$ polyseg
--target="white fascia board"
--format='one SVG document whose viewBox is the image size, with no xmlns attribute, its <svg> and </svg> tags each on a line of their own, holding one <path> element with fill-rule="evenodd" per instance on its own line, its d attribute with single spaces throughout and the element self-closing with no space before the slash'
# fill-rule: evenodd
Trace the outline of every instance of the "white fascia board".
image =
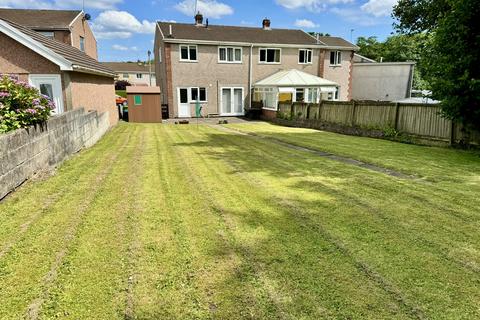
<svg viewBox="0 0 480 320">
<path fill-rule="evenodd" d="M 69 28 L 71 28 L 75 22 L 79 17 L 83 16 L 84 12 L 82 11 L 84 10 L 80 11 L 80 13 L 73 19 L 69 25 Z"/>
<path fill-rule="evenodd" d="M 180 44 L 185 43 L 197 44 L 212 45 L 219 45 L 238 46 L 242 46 L 249 47 L 253 45 L 255 47 L 283 48 L 287 47 L 290 48 L 326 48 L 322 45 L 312 44 L 287 44 L 257 43 L 241 42 L 219 41 L 200 40 L 182 39 L 175 39 L 166 37 L 163 41 L 169 43 L 176 43 Z"/>
<path fill-rule="evenodd" d="M 53 51 L 27 35 L 23 33 L 6 22 L 0 19 L 0 32 L 1 32 L 18 42 L 55 64 L 59 66 L 60 70 L 65 71 L 69 71 L 73 70 L 72 63 L 68 60 Z"/>
<path fill-rule="evenodd" d="M 412 61 L 408 61 L 406 62 L 354 62 L 353 65 L 357 67 L 358 66 L 383 66 L 402 65 L 414 65 L 417 63 Z"/>
<path fill-rule="evenodd" d="M 169 43 L 173 43 L 180 44 L 184 43 L 189 44 L 218 45 L 241 46 L 248 46 L 272 48 L 314 48 L 323 49 L 346 50 L 359 50 L 359 47 L 352 47 L 330 46 L 319 44 L 284 44 L 274 43 L 276 44 L 268 43 L 257 43 L 239 42 L 219 41 L 201 40 L 181 39 L 167 38 L 169 37 L 163 39 L 164 42 Z"/>
<path fill-rule="evenodd" d="M 117 74 L 113 73 L 104 72 L 89 68 L 77 65 L 73 65 L 73 71 L 77 71 L 79 72 L 97 75 L 105 76 L 114 78 L 116 75 Z"/>
</svg>

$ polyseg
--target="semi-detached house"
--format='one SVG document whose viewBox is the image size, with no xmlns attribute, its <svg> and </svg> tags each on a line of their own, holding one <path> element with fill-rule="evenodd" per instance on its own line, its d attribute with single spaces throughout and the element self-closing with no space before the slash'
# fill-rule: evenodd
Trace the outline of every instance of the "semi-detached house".
<svg viewBox="0 0 480 320">
<path fill-rule="evenodd" d="M 155 56 L 157 75 L 157 83 L 161 88 L 163 105 L 168 105 L 169 117 L 189 117 L 194 115 L 195 106 L 199 101 L 203 107 L 202 115 L 215 116 L 242 115 L 245 108 L 250 107 L 257 94 L 254 84 L 280 73 L 287 78 L 291 75 L 286 71 L 294 71 L 294 75 L 305 75 L 319 77 L 330 83 L 335 83 L 334 91 L 312 95 L 308 87 L 302 88 L 297 85 L 293 92 L 278 97 L 294 101 L 317 102 L 321 99 L 340 100 L 350 100 L 352 87 L 351 79 L 353 56 L 357 47 L 345 40 L 337 37 L 312 36 L 300 30 L 286 29 L 271 29 L 269 19 L 264 20 L 261 28 L 212 25 L 204 22 L 201 14 L 196 14 L 194 24 L 158 22 L 155 37 Z M 263 106 L 271 109 L 276 109 L 276 100 L 272 103 Z M 314 96 L 316 101 L 309 101 Z"/>
</svg>

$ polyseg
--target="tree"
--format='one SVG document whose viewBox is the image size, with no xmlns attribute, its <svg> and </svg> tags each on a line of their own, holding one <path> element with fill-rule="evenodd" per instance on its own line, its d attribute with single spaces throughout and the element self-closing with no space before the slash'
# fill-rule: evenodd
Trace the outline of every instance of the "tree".
<svg viewBox="0 0 480 320">
<path fill-rule="evenodd" d="M 461 123 L 465 126 L 480 130 L 480 24 L 477 20 L 480 16 L 480 7 L 477 0 L 400 0 L 394 9 L 393 14 L 398 20 L 396 27 L 399 31 L 412 34 L 426 32 L 432 32 L 431 41 L 426 49 L 424 59 L 424 74 L 431 88 L 433 98 L 441 101 L 442 113 L 448 118 Z"/>
</svg>

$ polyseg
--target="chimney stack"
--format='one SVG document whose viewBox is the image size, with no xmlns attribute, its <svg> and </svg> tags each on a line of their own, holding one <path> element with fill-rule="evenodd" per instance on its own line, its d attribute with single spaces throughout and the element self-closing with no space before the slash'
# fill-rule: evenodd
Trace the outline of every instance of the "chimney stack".
<svg viewBox="0 0 480 320">
<path fill-rule="evenodd" d="M 203 24 L 203 16 L 200 12 L 197 12 L 196 16 L 195 14 L 195 25 L 198 26 L 202 26 Z"/>
<path fill-rule="evenodd" d="M 270 25 L 271 25 L 271 21 L 267 18 L 265 18 L 264 20 L 263 18 L 262 25 L 263 29 L 266 30 L 271 30 Z"/>
</svg>

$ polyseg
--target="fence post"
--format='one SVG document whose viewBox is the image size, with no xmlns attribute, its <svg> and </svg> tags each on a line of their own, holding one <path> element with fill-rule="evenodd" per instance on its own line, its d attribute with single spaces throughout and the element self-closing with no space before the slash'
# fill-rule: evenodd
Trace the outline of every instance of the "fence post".
<svg viewBox="0 0 480 320">
<path fill-rule="evenodd" d="M 310 106 L 312 105 L 308 104 L 307 103 L 306 114 L 306 118 L 307 120 L 310 119 Z"/>
<path fill-rule="evenodd" d="M 323 100 L 320 100 L 319 102 L 319 106 L 318 111 L 317 120 L 320 120 L 321 122 L 321 114 L 322 110 Z"/>
<path fill-rule="evenodd" d="M 395 113 L 394 124 L 394 128 L 397 132 L 398 128 L 399 112 L 399 103 L 397 103 L 399 102 L 395 103 Z"/>
<path fill-rule="evenodd" d="M 292 101 L 291 106 L 290 118 L 293 120 L 295 118 L 294 115 L 294 104 Z"/>
<path fill-rule="evenodd" d="M 356 108 L 356 104 L 355 100 L 352 100 L 352 105 L 351 122 L 351 126 L 354 126 L 355 124 L 355 118 Z"/>
<path fill-rule="evenodd" d="M 454 145 L 455 143 L 456 128 L 455 123 L 452 119 L 451 122 L 451 130 L 450 141 L 450 145 Z"/>
</svg>

